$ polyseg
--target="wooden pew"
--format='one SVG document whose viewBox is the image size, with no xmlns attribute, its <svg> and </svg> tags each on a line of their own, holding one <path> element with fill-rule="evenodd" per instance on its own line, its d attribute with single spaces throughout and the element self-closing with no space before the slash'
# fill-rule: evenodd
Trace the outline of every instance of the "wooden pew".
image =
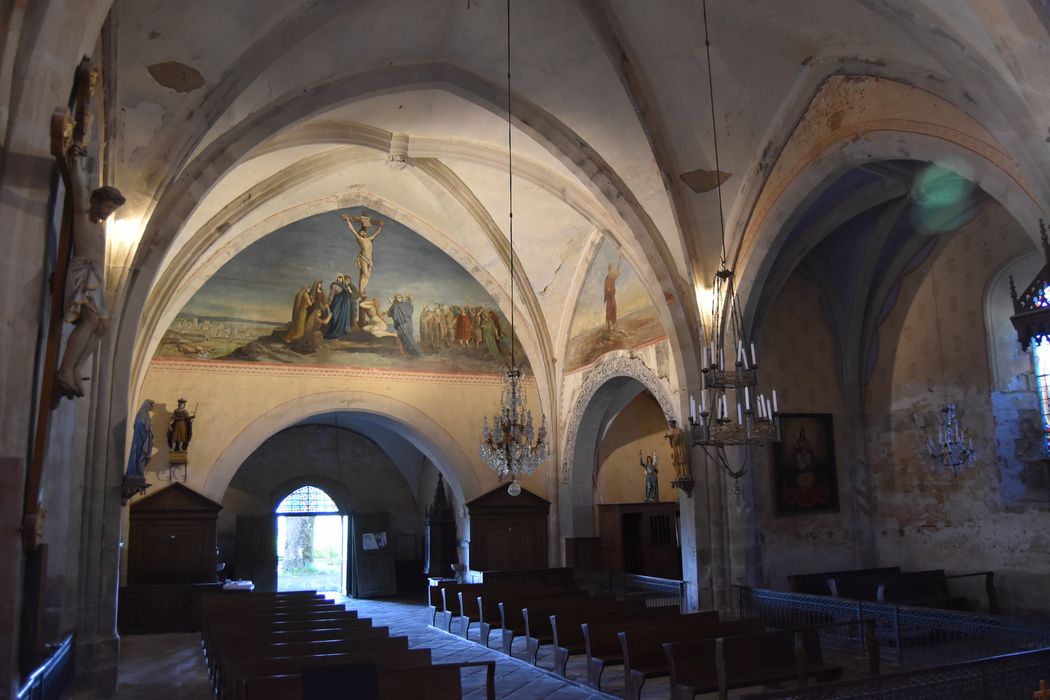
<svg viewBox="0 0 1050 700">
<path fill-rule="evenodd" d="M 485 592 L 477 596 L 472 607 L 464 611 L 471 616 L 466 620 L 465 625 L 469 625 L 476 615 L 481 643 L 487 647 L 492 630 L 502 629 L 502 621 L 500 605 L 505 600 L 511 598 L 520 603 L 561 598 L 570 598 L 574 600 L 584 600 L 588 597 L 585 591 L 565 591 L 560 589 L 544 588 L 535 588 L 519 589 L 515 588 L 510 590 L 499 589 Z M 469 627 L 464 627 L 465 632 Z"/>
<path fill-rule="evenodd" d="M 583 625 L 588 624 L 616 626 L 620 625 L 646 622 L 658 625 L 662 619 L 674 620 L 682 616 L 678 605 L 672 606 L 649 608 L 625 608 L 613 614 L 586 610 L 579 611 L 569 610 L 549 615 L 549 621 L 551 628 L 551 642 L 554 647 L 554 671 L 562 677 L 566 677 L 566 667 L 571 655 L 586 654 L 586 644 L 583 633 Z M 608 633 L 609 646 L 620 655 L 619 641 L 616 636 L 617 629 Z M 695 614 L 713 615 L 717 620 L 717 613 L 688 613 Z M 600 682 L 601 669 L 598 669 L 597 675 Z"/>
<path fill-rule="evenodd" d="M 500 614 L 501 648 L 504 654 L 512 656 L 512 645 L 515 637 L 526 634 L 524 617 L 522 613 L 523 608 L 538 599 L 525 596 L 521 597 L 506 597 L 498 603 Z M 591 600 L 586 593 L 581 591 L 575 591 L 568 593 L 557 594 L 553 597 L 544 597 L 543 600 L 552 605 L 566 604 L 571 605 L 575 604 L 586 605 L 583 601 Z"/>
<path fill-rule="evenodd" d="M 832 595 L 828 580 L 834 578 L 842 578 L 899 574 L 901 570 L 899 566 L 839 571 L 818 572 L 803 574 L 793 574 L 787 576 L 788 587 L 790 591 L 799 593 L 823 595 Z"/>
<path fill-rule="evenodd" d="M 909 572 L 883 582 L 877 586 L 876 597 L 879 602 L 957 610 L 966 609 L 968 601 L 966 597 L 950 595 L 946 574 L 943 570 L 924 572 Z"/>
<path fill-rule="evenodd" d="M 836 597 L 858 600 L 867 600 L 901 604 L 954 609 L 965 607 L 967 600 L 963 597 L 953 597 L 949 595 L 946 573 L 941 569 L 880 575 L 876 575 L 829 579 L 829 586 Z"/>
<path fill-rule="evenodd" d="M 459 584 L 455 581 L 447 581 L 441 580 L 429 585 L 427 589 L 427 601 L 428 611 L 430 615 L 430 625 L 447 630 L 448 630 L 454 611 L 445 607 L 445 598 L 442 592 L 446 586 L 455 585 L 464 585 Z"/>
<path fill-rule="evenodd" d="M 556 587 L 565 590 L 575 590 L 575 579 L 573 569 L 569 567 L 556 567 L 554 568 L 506 570 L 485 571 L 481 572 L 483 582 L 487 584 L 508 583 L 541 587 Z"/>
<path fill-rule="evenodd" d="M 464 600 L 470 601 L 482 592 L 488 590 L 499 590 L 503 588 L 516 588 L 516 584 L 456 583 L 448 582 L 440 587 L 441 608 L 444 618 L 440 627 L 452 633 L 452 622 L 453 618 L 460 616 Z"/>
<path fill-rule="evenodd" d="M 818 682 L 837 679 L 842 674 L 842 667 L 824 662 L 815 628 L 807 630 L 785 630 L 699 640 L 663 643 L 671 680 L 671 700 L 692 700 L 696 694 L 718 692 L 720 700 L 726 700 L 730 689 L 769 684 L 792 680 L 804 686 L 812 675 Z"/>
<path fill-rule="evenodd" d="M 496 622 L 499 618 L 498 602 L 507 597 L 514 597 L 520 599 L 534 599 L 564 596 L 584 596 L 585 593 L 577 591 L 567 591 L 559 587 L 524 586 L 501 584 L 492 585 L 482 584 L 482 588 L 459 592 L 459 603 L 460 635 L 467 639 L 469 632 L 469 626 L 477 621 L 483 644 L 487 646 L 490 633 L 497 626 Z"/>
<path fill-rule="evenodd" d="M 561 612 L 571 611 L 581 613 L 591 611 L 595 614 L 618 619 L 621 613 L 646 610 L 644 599 L 635 599 L 620 601 L 610 598 L 586 598 L 566 604 L 563 599 L 557 603 L 544 600 L 533 601 L 522 607 L 522 616 L 524 620 L 524 635 L 526 642 L 526 660 L 536 666 L 540 647 L 545 644 L 551 644 L 554 640 L 551 617 Z"/>
<path fill-rule="evenodd" d="M 584 640 L 584 652 L 586 656 L 588 683 L 600 691 L 602 674 L 606 667 L 624 665 L 623 648 L 618 633 L 631 630 L 672 629 L 679 627 L 688 627 L 694 638 L 717 634 L 719 627 L 719 616 L 716 610 L 673 615 L 661 614 L 649 617 L 625 618 L 614 620 L 600 620 L 581 623 L 581 634 Z M 625 687 L 627 680 L 627 674 L 625 669 Z"/>
<path fill-rule="evenodd" d="M 621 631 L 617 634 L 621 642 L 624 670 L 625 700 L 637 700 L 647 679 L 669 675 L 669 668 L 663 648 L 664 643 L 761 633 L 765 630 L 762 621 L 757 619 L 718 622 L 713 631 L 708 627 L 707 631 L 692 629 L 688 626 L 670 625 L 659 627 Z"/>
<path fill-rule="evenodd" d="M 221 667 L 226 654 L 243 654 L 283 656 L 292 655 L 288 650 L 295 646 L 309 644 L 323 653 L 325 646 L 330 646 L 344 641 L 368 639 L 384 639 L 389 637 L 389 629 L 385 627 L 372 627 L 369 620 L 362 621 L 355 620 L 355 626 L 333 628 L 271 632 L 250 631 L 218 637 L 207 659 L 208 666 L 213 678 Z"/>
<path fill-rule="evenodd" d="M 486 666 L 486 700 L 495 700 L 494 675 L 495 661 L 442 664 L 428 666 L 385 668 L 377 669 L 379 696 L 381 700 L 401 700 L 407 698 L 418 700 L 461 700 L 464 694 L 462 689 L 461 672 L 464 667 Z M 244 700 L 302 700 L 300 673 L 279 675 L 255 676 L 245 679 Z"/>
<path fill-rule="evenodd" d="M 222 674 L 216 696 L 222 700 L 244 700 L 244 682 L 248 677 L 297 673 L 308 666 L 333 665 L 366 662 L 375 663 L 378 668 L 386 668 L 416 666 L 430 666 L 432 652 L 428 649 L 408 649 L 406 637 L 396 637 L 383 639 L 362 640 L 356 648 L 348 644 L 347 650 L 328 653 L 303 653 L 286 656 L 251 657 L 232 660 Z"/>
<path fill-rule="evenodd" d="M 205 621 L 202 625 L 202 645 L 207 656 L 219 635 L 226 634 L 229 630 L 248 629 L 261 631 L 267 629 L 276 631 L 328 626 L 334 623 L 345 624 L 349 620 L 361 620 L 364 624 L 371 625 L 371 620 L 358 618 L 355 612 L 343 611 L 324 611 L 282 614 L 267 613 L 260 611 L 235 613 L 212 620 Z"/>
</svg>

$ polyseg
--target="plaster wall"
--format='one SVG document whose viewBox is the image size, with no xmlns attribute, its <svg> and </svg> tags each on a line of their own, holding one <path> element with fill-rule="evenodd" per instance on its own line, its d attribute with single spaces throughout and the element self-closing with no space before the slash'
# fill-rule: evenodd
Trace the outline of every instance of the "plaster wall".
<svg viewBox="0 0 1050 700">
<path fill-rule="evenodd" d="M 831 413 L 833 418 L 835 452 L 840 504 L 838 512 L 777 516 L 775 507 L 773 466 L 771 452 L 759 455 L 751 477 L 754 496 L 754 516 L 758 525 L 763 569 L 762 584 L 777 588 L 786 588 L 786 575 L 811 571 L 852 568 L 855 551 L 855 539 L 847 514 L 848 436 L 843 393 L 837 370 L 838 344 L 821 308 L 820 289 L 796 271 L 777 296 L 763 325 L 761 338 L 758 344 L 763 386 L 776 387 L 784 413 Z"/>
<path fill-rule="evenodd" d="M 996 411 L 990 367 L 994 364 L 986 337 L 985 284 L 1007 263 L 1031 248 L 1026 234 L 998 205 L 990 205 L 969 227 L 945 237 L 929 260 L 903 280 L 900 300 L 880 329 L 879 359 L 867 392 L 869 452 L 877 506 L 875 521 L 879 563 L 916 570 L 943 568 L 950 573 L 994 570 L 1001 605 L 1008 613 L 1047 612 L 1044 573 L 1050 569 L 1050 541 L 1039 525 L 1038 514 L 1047 510 L 1045 499 L 1041 504 L 1004 503 L 999 454 L 1010 427 L 998 423 L 1011 417 Z M 955 475 L 928 459 L 923 426 L 936 430 L 943 402 L 953 400 L 977 451 L 976 465 Z M 981 598 L 978 580 L 962 592 Z M 1007 295 L 1006 288 L 987 292 Z M 1014 397 L 1023 404 L 1025 393 Z"/>
<path fill-rule="evenodd" d="M 676 492 L 671 485 L 674 475 L 669 444 L 663 437 L 668 431 L 667 422 L 659 405 L 649 393 L 643 392 L 629 402 L 608 426 L 599 448 L 596 481 L 596 504 L 636 503 L 645 501 L 645 474 L 639 463 L 639 451 L 645 457 L 655 452 L 658 457 L 658 480 L 660 501 L 676 501 Z"/>
<path fill-rule="evenodd" d="M 233 485 L 234 473 L 268 437 L 310 416 L 339 410 L 373 416 L 416 446 L 432 467 L 418 472 L 419 483 L 408 484 L 408 497 L 414 501 L 425 486 L 424 501 L 408 510 L 419 513 L 432 500 L 436 477 L 434 467 L 445 475 L 447 495 L 458 505 L 496 488 L 499 480 L 478 456 L 481 418 L 497 411 L 503 385 L 499 377 L 483 375 L 448 375 L 305 367 L 245 367 L 224 363 L 184 363 L 155 361 L 146 376 L 139 401 L 148 397 L 158 401 L 154 413 L 154 433 L 160 446 L 176 397 L 185 397 L 197 410 L 187 486 L 217 501 L 225 503 L 227 485 Z M 523 487 L 548 499 L 548 470 L 555 468 L 551 459 L 530 476 L 521 480 Z M 167 450 L 158 450 L 149 469 L 167 471 Z M 535 413 L 538 402 L 534 386 L 527 386 L 527 400 Z M 386 457 L 392 471 L 399 473 L 391 458 Z"/>
</svg>

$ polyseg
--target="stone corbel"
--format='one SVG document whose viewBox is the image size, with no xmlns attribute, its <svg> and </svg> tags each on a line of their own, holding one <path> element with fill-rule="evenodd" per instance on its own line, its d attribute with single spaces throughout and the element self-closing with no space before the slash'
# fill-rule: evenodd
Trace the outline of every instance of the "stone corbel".
<svg viewBox="0 0 1050 700">
<path fill-rule="evenodd" d="M 140 494 L 144 494 L 148 488 L 152 487 L 152 484 L 147 483 L 144 476 L 132 476 L 124 475 L 122 483 L 122 506 L 127 504 L 131 497 Z"/>
</svg>

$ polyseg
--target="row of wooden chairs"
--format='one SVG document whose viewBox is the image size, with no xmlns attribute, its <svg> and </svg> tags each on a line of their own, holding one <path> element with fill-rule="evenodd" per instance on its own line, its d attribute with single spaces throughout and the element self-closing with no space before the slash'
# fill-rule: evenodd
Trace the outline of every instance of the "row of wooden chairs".
<svg viewBox="0 0 1050 700">
<path fill-rule="evenodd" d="M 428 700 L 462 700 L 462 669 L 481 666 L 486 668 L 486 697 L 494 700 L 494 661 L 433 665 L 430 648 L 409 648 L 408 637 L 390 636 L 388 627 L 374 626 L 372 621 L 313 592 L 290 593 L 246 593 L 209 595 L 202 602 L 202 644 L 216 700 L 311 700 L 353 687 L 353 697 L 381 700 L 410 697 Z"/>
<path fill-rule="evenodd" d="M 791 680 L 801 683 L 828 680 L 841 675 L 842 667 L 824 662 L 817 633 L 792 630 L 767 632 L 760 619 L 721 620 L 717 612 L 681 613 L 677 607 L 648 608 L 639 600 L 622 601 L 588 596 L 567 586 L 521 586 L 510 580 L 473 584 L 444 583 L 430 591 L 434 623 L 451 630 L 453 618 L 459 621 L 459 633 L 466 637 L 471 626 L 477 622 L 482 644 L 487 646 L 491 630 L 500 629 L 503 652 L 511 656 L 514 640 L 523 636 L 526 641 L 526 660 L 536 665 L 541 647 L 549 644 L 553 649 L 554 671 L 565 678 L 568 660 L 575 655 L 585 655 L 588 683 L 600 691 L 603 671 L 610 666 L 624 666 L 625 698 L 638 698 L 647 679 L 670 676 L 673 698 L 718 691 L 723 694 L 732 688 Z"/>
</svg>

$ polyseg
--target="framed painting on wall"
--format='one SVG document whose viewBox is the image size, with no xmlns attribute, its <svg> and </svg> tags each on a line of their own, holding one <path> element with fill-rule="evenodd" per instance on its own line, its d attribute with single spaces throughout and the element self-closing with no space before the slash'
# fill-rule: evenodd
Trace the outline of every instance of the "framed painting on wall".
<svg viewBox="0 0 1050 700">
<path fill-rule="evenodd" d="M 839 503 L 833 431 L 833 419 L 831 414 L 781 414 L 781 441 L 774 446 L 774 496 L 777 515 L 790 515 L 839 511 Z"/>
</svg>

